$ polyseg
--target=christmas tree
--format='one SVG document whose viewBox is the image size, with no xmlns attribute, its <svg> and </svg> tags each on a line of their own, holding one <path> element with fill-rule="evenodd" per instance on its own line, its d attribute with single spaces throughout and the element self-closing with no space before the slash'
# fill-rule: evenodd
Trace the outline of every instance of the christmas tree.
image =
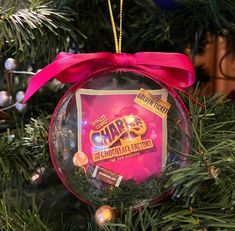
<svg viewBox="0 0 235 231">
<path fill-rule="evenodd" d="M 80 201 L 65 188 L 59 179 L 51 163 L 47 140 L 49 124 L 55 107 L 61 97 L 70 86 L 54 80 L 46 85 L 24 105 L 22 101 L 30 77 L 54 59 L 58 52 L 84 53 L 105 51 L 114 52 L 114 45 L 107 0 L 74 0 L 52 1 L 42 0 L 6 1 L 2 0 L 0 11 L 1 34 L 0 41 L 1 60 L 0 87 L 0 184 L 1 191 L 0 204 L 0 226 L 2 231 L 77 230 L 99 230 L 94 218 L 95 208 Z M 170 170 L 164 188 L 171 188 L 171 195 L 154 203 L 147 204 L 140 209 L 125 209 L 119 203 L 115 219 L 105 225 L 103 230 L 235 230 L 235 121 L 235 109 L 234 102 L 224 95 L 204 91 L 212 76 L 198 66 L 196 70 L 198 83 L 190 90 L 194 99 L 203 104 L 203 108 L 192 102 L 192 100 L 182 94 L 185 103 L 191 115 L 192 129 L 192 149 L 185 156 L 189 164 L 181 168 Z M 187 53 L 195 64 L 198 57 L 205 53 L 205 47 L 211 42 L 211 38 L 222 38 L 226 43 L 226 54 L 234 54 L 235 50 L 234 40 L 235 36 L 235 2 L 231 0 L 206 0 L 156 1 L 124 0 L 123 13 L 123 51 L 129 53 L 145 51 L 154 51 Z M 111 1 L 115 20 L 119 17 L 119 0 Z M 225 78 L 232 79 L 231 75 Z M 138 196 L 133 194 L 133 198 Z"/>
</svg>

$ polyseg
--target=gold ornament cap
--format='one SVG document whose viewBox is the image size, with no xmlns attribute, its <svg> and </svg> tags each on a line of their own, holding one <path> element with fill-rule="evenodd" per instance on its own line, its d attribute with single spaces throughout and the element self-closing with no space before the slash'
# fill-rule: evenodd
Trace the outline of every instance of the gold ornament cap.
<svg viewBox="0 0 235 231">
<path fill-rule="evenodd" d="M 96 211 L 94 216 L 95 222 L 98 227 L 102 229 L 105 224 L 112 221 L 116 218 L 116 213 L 114 209 L 110 206 L 106 205 L 99 207 Z"/>
</svg>

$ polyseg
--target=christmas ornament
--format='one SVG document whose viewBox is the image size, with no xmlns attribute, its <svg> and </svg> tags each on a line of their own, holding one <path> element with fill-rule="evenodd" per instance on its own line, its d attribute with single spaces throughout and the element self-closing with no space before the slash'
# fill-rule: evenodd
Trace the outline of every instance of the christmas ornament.
<svg viewBox="0 0 235 231">
<path fill-rule="evenodd" d="M 27 104 L 23 104 L 18 102 L 16 102 L 15 107 L 18 112 L 22 113 L 26 112 L 27 108 Z"/>
<path fill-rule="evenodd" d="M 12 96 L 8 93 L 10 92 L 4 91 L 0 91 L 0 107 L 6 107 L 12 104 L 13 100 L 12 102 Z"/>
<path fill-rule="evenodd" d="M 38 167 L 34 173 L 32 174 L 31 179 L 31 183 L 36 184 L 37 184 L 41 183 L 42 179 L 42 177 L 45 173 L 46 171 L 45 167 Z"/>
<path fill-rule="evenodd" d="M 194 82 L 193 67 L 187 56 L 179 54 L 145 52 L 134 54 L 113 54 L 109 53 L 79 54 L 75 55 L 64 53 L 60 53 L 54 62 L 45 68 L 31 79 L 29 87 L 25 95 L 24 102 L 45 83 L 56 75 L 57 79 L 66 82 L 76 82 L 61 99 L 55 111 L 50 125 L 48 142 L 53 163 L 57 173 L 66 187 L 82 200 L 90 204 L 97 206 L 107 203 L 113 206 L 123 203 L 125 207 L 142 205 L 158 198 L 163 198 L 166 192 L 164 185 L 167 180 L 165 173 L 169 164 L 176 169 L 188 163 L 181 153 L 188 153 L 190 149 L 189 139 L 190 135 L 190 129 L 188 113 L 179 97 L 173 88 L 187 87 Z"/>
<path fill-rule="evenodd" d="M 4 65 L 6 70 L 11 72 L 16 70 L 17 66 L 17 64 L 16 60 L 12 58 L 8 58 L 5 62 L 5 64 Z"/>
<path fill-rule="evenodd" d="M 23 101 L 25 93 L 23 91 L 19 91 L 18 93 L 17 91 L 16 97 L 16 101 L 20 103 L 21 102 Z"/>
<path fill-rule="evenodd" d="M 110 206 L 106 205 L 99 207 L 96 211 L 94 216 L 95 222 L 98 227 L 103 228 L 105 224 L 108 224 L 106 223 L 111 222 L 115 220 L 116 216 L 115 210 Z"/>
</svg>

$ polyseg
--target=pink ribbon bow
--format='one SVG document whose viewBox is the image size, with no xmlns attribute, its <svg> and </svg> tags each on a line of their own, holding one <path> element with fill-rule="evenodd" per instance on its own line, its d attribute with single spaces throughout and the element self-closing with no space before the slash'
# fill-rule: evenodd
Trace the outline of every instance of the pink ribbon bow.
<svg viewBox="0 0 235 231">
<path fill-rule="evenodd" d="M 144 74 L 155 80 L 157 80 L 173 88 L 180 89 L 191 86 L 195 80 L 194 68 L 189 58 L 183 54 L 177 53 L 146 52 L 141 52 L 133 54 L 122 53 L 116 54 L 106 52 L 82 54 L 74 54 L 61 52 L 57 55 L 56 59 L 37 74 L 31 79 L 24 98 L 24 103 L 40 88 L 55 76 L 60 81 L 65 83 L 82 82 L 94 77 L 97 73 L 108 72 L 112 72 L 118 70 L 135 72 L 139 74 Z"/>
</svg>

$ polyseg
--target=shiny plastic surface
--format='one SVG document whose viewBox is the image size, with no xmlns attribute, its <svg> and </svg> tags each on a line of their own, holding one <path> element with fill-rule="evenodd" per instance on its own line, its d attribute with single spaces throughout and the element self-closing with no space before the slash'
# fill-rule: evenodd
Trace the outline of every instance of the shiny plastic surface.
<svg viewBox="0 0 235 231">
<path fill-rule="evenodd" d="M 114 206 L 123 203 L 125 207 L 134 206 L 162 197 L 166 191 L 164 185 L 167 180 L 165 173 L 171 169 L 175 169 L 187 164 L 187 160 L 180 154 L 190 152 L 190 124 L 187 111 L 182 101 L 175 91 L 160 83 L 156 82 L 145 76 L 138 75 L 131 72 L 116 72 L 101 75 L 79 86 L 75 85 L 67 91 L 57 106 L 51 122 L 49 134 L 49 142 L 51 157 L 57 173 L 65 186 L 80 199 L 89 204 L 96 206 L 107 204 Z M 142 87 L 157 98 L 164 98 L 171 106 L 166 116 L 162 118 L 133 101 Z"/>
</svg>

